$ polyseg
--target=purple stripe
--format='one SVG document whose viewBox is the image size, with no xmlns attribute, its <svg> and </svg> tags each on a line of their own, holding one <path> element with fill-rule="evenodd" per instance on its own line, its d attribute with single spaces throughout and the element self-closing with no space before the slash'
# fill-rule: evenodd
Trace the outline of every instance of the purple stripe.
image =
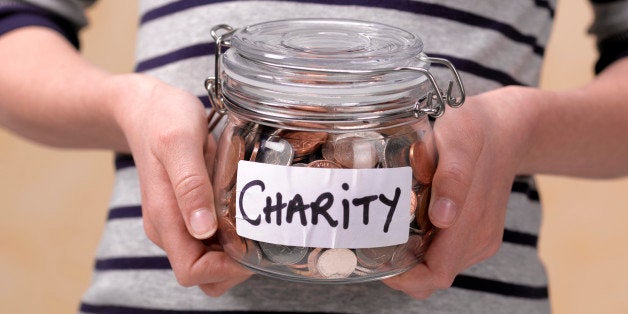
<svg viewBox="0 0 628 314">
<path fill-rule="evenodd" d="M 522 193 L 526 195 L 528 199 L 532 201 L 539 202 L 540 200 L 539 193 L 535 189 L 531 188 L 529 184 L 525 182 L 515 181 L 511 189 L 511 192 L 520 193 Z"/>
<path fill-rule="evenodd" d="M 391 9 L 418 14 L 446 19 L 465 24 L 477 27 L 494 30 L 514 41 L 522 43 L 531 47 L 535 54 L 543 56 L 545 48 L 537 43 L 537 39 L 533 36 L 524 34 L 511 25 L 468 12 L 437 4 L 425 3 L 417 1 L 396 1 L 374 0 L 300 0 L 299 3 L 306 3 L 336 5 L 347 5 L 373 7 Z M 225 2 L 232 2 L 238 0 L 181 0 L 154 9 L 147 12 L 143 15 L 140 22 L 142 24 L 172 14 L 195 7 L 211 4 Z M 289 0 L 288 2 L 292 2 L 296 0 Z"/>
<path fill-rule="evenodd" d="M 152 256 L 150 257 L 125 257 L 101 259 L 96 259 L 95 268 L 98 271 L 121 270 L 172 270 L 169 260 L 166 256 Z"/>
<path fill-rule="evenodd" d="M 195 57 L 206 56 L 211 53 L 214 53 L 215 49 L 208 49 L 215 46 L 213 43 L 202 43 L 191 46 L 182 48 L 147 60 L 139 63 L 135 70 L 139 72 L 146 71 L 172 63 Z M 486 67 L 474 61 L 449 56 L 440 54 L 427 54 L 433 57 L 441 57 L 449 60 L 455 65 L 458 70 L 464 71 L 489 80 L 495 81 L 503 85 L 526 85 L 506 73 L 502 71 Z M 200 100 L 209 108 L 209 101 L 204 95 Z"/>
<path fill-rule="evenodd" d="M 202 43 L 184 47 L 168 53 L 145 60 L 137 64 L 135 70 L 137 72 L 144 72 L 159 67 L 178 61 L 196 57 L 207 56 L 208 58 L 215 53 L 215 44 L 212 42 L 208 43 Z"/>
<path fill-rule="evenodd" d="M 490 80 L 497 82 L 504 86 L 511 85 L 528 85 L 516 79 L 507 73 L 499 70 L 490 68 L 473 61 L 441 54 L 432 54 L 428 53 L 428 56 L 433 57 L 446 59 L 453 63 L 457 70 L 465 72 Z"/>
<path fill-rule="evenodd" d="M 469 290 L 478 291 L 514 297 L 517 297 L 531 299 L 548 299 L 548 286 L 536 286 L 523 285 L 482 278 L 466 275 L 458 275 L 451 286 Z"/>
<path fill-rule="evenodd" d="M 142 209 L 140 204 L 136 206 L 132 206 L 116 207 L 110 209 L 108 215 L 107 220 L 119 219 L 128 218 L 142 218 Z"/>
<path fill-rule="evenodd" d="M 524 246 L 537 247 L 538 240 L 538 236 L 533 234 L 517 231 L 506 229 L 504 229 L 503 240 L 505 242 L 522 245 Z"/>
<path fill-rule="evenodd" d="M 116 154 L 115 161 L 114 160 L 115 165 L 115 169 L 118 170 L 125 169 L 123 168 L 135 167 L 135 163 L 132 156 L 128 154 Z"/>
<path fill-rule="evenodd" d="M 549 1 L 545 0 L 535 0 L 535 5 L 542 8 L 547 9 L 551 17 L 553 18 L 555 14 L 555 9 L 550 5 Z"/>
<path fill-rule="evenodd" d="M 56 31 L 68 40 L 74 47 L 79 48 L 79 43 L 77 31 L 70 21 L 64 19 L 49 12 L 34 6 L 23 4 L 19 5 L 15 5 L 10 5 L 0 6 L 0 35 L 19 28 L 29 26 L 37 26 L 46 27 Z"/>
<path fill-rule="evenodd" d="M 544 299 L 548 297 L 547 286 L 531 286 L 512 283 L 466 275 L 458 275 L 454 281 L 452 287 L 503 295 L 515 297 L 535 299 Z M 97 259 L 95 269 L 98 271 L 124 270 L 172 270 L 171 266 L 166 256 L 156 256 L 152 257 L 126 257 L 103 259 Z"/>
</svg>

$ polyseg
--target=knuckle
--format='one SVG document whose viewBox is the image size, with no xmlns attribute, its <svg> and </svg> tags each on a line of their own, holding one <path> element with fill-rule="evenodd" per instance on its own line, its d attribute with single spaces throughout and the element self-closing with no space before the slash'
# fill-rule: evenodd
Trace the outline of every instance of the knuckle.
<svg viewBox="0 0 628 314">
<path fill-rule="evenodd" d="M 227 289 L 213 285 L 209 284 L 211 285 L 204 285 L 200 286 L 201 290 L 208 296 L 213 297 L 219 297 L 224 294 L 227 290 Z"/>
<path fill-rule="evenodd" d="M 174 189 L 176 194 L 178 198 L 185 199 L 193 199 L 198 196 L 203 195 L 200 193 L 206 193 L 203 188 L 205 187 L 206 183 L 206 178 L 201 175 L 195 174 L 188 174 L 179 179 L 175 184 Z"/>
<path fill-rule="evenodd" d="M 453 274 L 440 274 L 442 275 L 438 276 L 434 283 L 436 288 L 440 290 L 444 290 L 450 288 L 452 285 L 456 276 Z"/>
<path fill-rule="evenodd" d="M 458 163 L 449 163 L 440 168 L 440 176 L 443 180 L 447 180 L 452 184 L 456 186 L 463 186 L 467 185 L 467 180 L 464 169 L 462 165 Z"/>
<path fill-rule="evenodd" d="M 175 275 L 176 281 L 177 279 L 178 284 L 184 287 L 191 287 L 196 285 L 196 284 L 193 279 L 189 272 L 185 271 L 181 269 L 176 269 L 174 265 L 173 266 L 173 270 Z"/>
</svg>

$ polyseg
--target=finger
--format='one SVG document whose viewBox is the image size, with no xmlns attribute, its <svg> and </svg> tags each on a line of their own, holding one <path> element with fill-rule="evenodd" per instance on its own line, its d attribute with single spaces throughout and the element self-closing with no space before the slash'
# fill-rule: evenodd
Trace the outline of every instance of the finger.
<svg viewBox="0 0 628 314">
<path fill-rule="evenodd" d="M 436 142 L 439 153 L 439 159 L 432 186 L 432 195 L 428 213 L 431 221 L 436 227 L 447 228 L 453 225 L 457 219 L 468 195 L 474 175 L 474 167 L 479 156 L 483 142 L 479 132 L 473 132 L 472 127 L 462 130 L 457 127 L 450 127 L 451 123 L 435 134 Z"/>
<path fill-rule="evenodd" d="M 217 223 L 213 200 L 213 192 L 211 186 L 204 153 L 206 148 L 207 137 L 202 118 L 197 126 L 191 125 L 185 130 L 166 130 L 161 137 L 162 147 L 158 149 L 156 154 L 165 168 L 174 191 L 180 213 L 182 215 L 189 233 L 198 239 L 204 239 L 213 235 L 217 228 Z"/>
<path fill-rule="evenodd" d="M 158 231 L 160 245 L 165 250 L 178 282 L 184 286 L 192 286 L 201 284 L 214 283 L 231 280 L 235 278 L 248 276 L 250 273 L 221 251 L 207 251 L 207 247 L 200 241 L 190 235 L 185 225 L 167 175 L 164 169 L 152 168 L 150 174 L 149 185 L 145 185 L 145 195 L 143 208 L 144 218 L 152 224 L 152 228 Z"/>
</svg>

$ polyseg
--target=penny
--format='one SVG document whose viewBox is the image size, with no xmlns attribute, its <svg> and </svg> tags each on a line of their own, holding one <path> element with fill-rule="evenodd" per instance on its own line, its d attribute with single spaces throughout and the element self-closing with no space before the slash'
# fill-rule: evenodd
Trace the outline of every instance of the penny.
<svg viewBox="0 0 628 314">
<path fill-rule="evenodd" d="M 373 142 L 360 136 L 350 136 L 352 137 L 347 137 L 337 140 L 334 144 L 334 159 L 345 168 L 355 168 L 359 169 L 368 168 L 373 168 L 379 161 L 377 149 L 375 147 Z"/>
<path fill-rule="evenodd" d="M 215 181 L 216 186 L 224 191 L 228 191 L 235 183 L 237 170 L 238 161 L 244 159 L 245 149 L 244 138 L 238 134 L 239 133 L 233 130 L 236 128 L 227 128 L 221 136 L 220 145 L 217 150 L 218 156 L 217 160 L 223 160 L 220 167 L 216 167 L 215 175 L 216 183 Z M 221 137 L 230 138 L 226 140 Z"/>
<path fill-rule="evenodd" d="M 331 161 L 335 161 L 334 153 L 335 155 L 334 148 L 334 143 L 329 141 L 323 144 L 321 149 L 321 153 L 324 159 Z"/>
<path fill-rule="evenodd" d="M 430 155 L 425 142 L 421 141 L 417 141 L 412 144 L 409 151 L 409 157 L 410 165 L 412 168 L 412 172 L 417 181 L 424 185 L 427 185 L 431 183 L 435 170 L 435 156 Z"/>
<path fill-rule="evenodd" d="M 412 143 L 408 137 L 402 136 L 398 137 L 394 137 L 388 138 L 386 142 L 384 163 L 384 167 L 389 168 L 410 166 L 409 155 L 409 151 Z"/>
<path fill-rule="evenodd" d="M 317 161 L 310 162 L 307 166 L 307 167 L 314 168 L 337 168 L 339 169 L 343 167 L 339 164 L 333 161 L 327 160 L 315 160 Z"/>
<path fill-rule="evenodd" d="M 385 246 L 387 247 L 366 248 L 356 249 L 356 256 L 359 263 L 361 265 L 368 268 L 377 268 L 383 265 L 391 259 L 392 255 L 395 250 L 395 246 Z"/>
<path fill-rule="evenodd" d="M 292 147 L 294 151 L 295 158 L 311 154 L 327 140 L 328 134 L 329 133 L 323 132 L 292 131 L 281 133 L 281 135 Z"/>
<path fill-rule="evenodd" d="M 276 263 L 284 265 L 294 264 L 302 260 L 306 255 L 308 251 L 307 247 L 290 246 L 286 245 L 281 245 L 264 242 L 259 242 L 259 245 L 264 255 L 268 257 L 268 259 Z"/>
<path fill-rule="evenodd" d="M 413 221 L 415 218 L 416 209 L 418 200 L 417 199 L 417 195 L 413 192 L 411 192 L 410 195 L 411 196 L 410 201 L 410 221 Z"/>
<path fill-rule="evenodd" d="M 417 218 L 417 222 L 422 231 L 431 228 L 431 224 L 428 213 L 431 190 L 429 187 L 427 187 L 421 191 L 417 195 L 418 205 L 416 217 Z"/>
<path fill-rule="evenodd" d="M 287 166 L 291 164 L 294 156 L 293 150 L 290 144 L 286 140 L 276 136 L 271 136 L 262 143 L 260 147 L 256 157 L 256 161 L 269 164 L 278 165 L 282 165 Z"/>
<path fill-rule="evenodd" d="M 408 240 L 406 243 L 395 246 L 395 249 L 391 257 L 390 262 L 391 266 L 395 268 L 399 268 L 409 266 L 414 264 L 418 262 L 422 256 L 423 253 L 421 249 L 422 237 L 423 236 L 414 234 L 409 236 Z"/>
<path fill-rule="evenodd" d="M 221 234 L 220 232 L 221 241 L 223 248 L 228 254 L 237 258 L 241 258 L 245 254 L 247 250 L 246 245 L 243 239 L 238 235 L 236 231 L 236 227 L 227 219 L 220 219 L 220 226 Z"/>
<path fill-rule="evenodd" d="M 318 271 L 324 278 L 335 279 L 345 278 L 352 274 L 356 268 L 357 264 L 357 257 L 350 249 L 329 249 L 321 254 L 316 264 L 316 267 Z"/>
</svg>

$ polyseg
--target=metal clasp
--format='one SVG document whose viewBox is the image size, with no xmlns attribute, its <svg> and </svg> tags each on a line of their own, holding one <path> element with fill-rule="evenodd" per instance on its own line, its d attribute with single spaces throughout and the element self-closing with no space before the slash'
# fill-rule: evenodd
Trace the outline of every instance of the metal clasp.
<svg viewBox="0 0 628 314">
<path fill-rule="evenodd" d="M 419 59 L 426 62 L 442 64 L 448 68 L 452 73 L 459 93 L 459 97 L 453 96 L 453 87 L 454 81 L 450 80 L 446 91 L 440 89 L 433 75 L 427 70 L 423 68 L 411 67 L 402 67 L 394 69 L 396 70 L 409 70 L 419 72 L 427 77 L 434 91 L 428 93 L 425 108 L 421 108 L 420 103 L 422 101 L 417 101 L 415 105 L 414 112 L 415 117 L 419 117 L 426 114 L 431 116 L 437 118 L 443 115 L 447 105 L 453 108 L 457 108 L 463 105 L 466 97 L 463 85 L 459 74 L 452 63 L 446 59 L 438 58 L 433 58 L 422 55 L 418 57 Z M 433 104 L 435 100 L 437 104 Z"/>
<path fill-rule="evenodd" d="M 225 24 L 220 24 L 215 26 L 210 30 L 210 34 L 215 41 L 216 48 L 215 51 L 215 76 L 211 76 L 206 79 L 204 83 L 204 86 L 207 91 L 212 106 L 207 118 L 208 122 L 208 129 L 210 133 L 222 118 L 226 112 L 220 88 L 221 81 L 220 80 L 220 59 L 223 52 L 223 48 L 227 48 L 230 47 L 229 37 L 235 32 L 234 28 Z M 217 33 L 222 30 L 222 34 Z"/>
</svg>

